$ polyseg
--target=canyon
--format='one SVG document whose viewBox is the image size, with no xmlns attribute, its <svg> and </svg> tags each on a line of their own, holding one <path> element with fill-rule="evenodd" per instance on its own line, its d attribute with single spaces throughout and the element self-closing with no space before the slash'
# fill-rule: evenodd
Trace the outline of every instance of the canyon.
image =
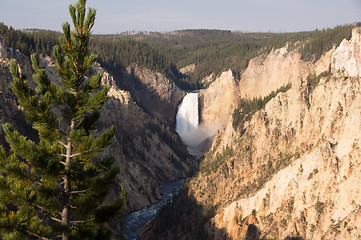
<svg viewBox="0 0 361 240">
<path fill-rule="evenodd" d="M 361 235 L 361 180 L 358 176 L 361 170 L 361 28 L 353 28 L 351 40 L 346 39 L 316 60 L 304 61 L 297 49 L 288 45 L 253 58 L 241 75 L 240 79 L 236 79 L 232 70 L 225 71 L 217 77 L 209 77 L 207 87 L 197 91 L 197 100 L 190 100 L 189 107 L 199 106 L 198 116 L 192 116 L 198 123 L 196 136 L 203 135 L 196 145 L 206 140 L 210 143 L 204 150 L 204 156 L 200 161 L 190 155 L 175 130 L 177 122 L 176 115 L 182 100 L 188 93 L 180 89 L 165 76 L 135 64 L 127 67 L 120 77 L 107 72 L 100 64 L 95 65 L 92 71 L 104 71 L 103 84 L 110 86 L 109 99 L 101 110 L 101 117 L 98 125 L 99 131 L 113 125 L 117 128 L 114 143 L 104 152 L 114 156 L 121 171 L 108 198 L 114 198 L 123 190 L 127 199 L 127 212 L 132 212 L 161 199 L 160 184 L 172 180 L 189 177 L 179 195 L 158 217 L 141 230 L 141 239 L 291 239 L 359 239 Z M 32 72 L 29 60 L 19 52 L 6 47 L 0 37 L 0 123 L 10 122 L 22 133 L 36 140 L 36 134 L 26 122 L 13 94 L 9 87 L 12 79 L 8 69 L 10 58 L 16 58 L 22 70 L 31 83 Z M 240 125 L 234 125 L 234 113 L 243 111 L 240 105 L 255 98 L 264 99 L 273 93 L 272 97 Z M 41 65 L 46 69 L 53 82 L 59 81 L 51 57 L 39 56 Z M 165 217 L 167 209 L 171 212 L 172 222 Z M 193 71 L 198 65 L 192 65 L 183 72 Z M 5 144 L 2 131 L 0 137 L 1 144 Z M 290 86 L 284 91 L 277 91 L 284 86 Z"/>
</svg>

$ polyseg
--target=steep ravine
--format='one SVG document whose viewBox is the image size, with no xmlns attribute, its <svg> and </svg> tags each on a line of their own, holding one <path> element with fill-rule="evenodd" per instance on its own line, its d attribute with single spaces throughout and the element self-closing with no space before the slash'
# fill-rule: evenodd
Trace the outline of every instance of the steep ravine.
<svg viewBox="0 0 361 240">
<path fill-rule="evenodd" d="M 102 109 L 99 126 L 100 128 L 112 125 L 116 126 L 116 134 L 114 143 L 108 149 L 109 153 L 114 156 L 120 156 L 121 161 L 117 162 L 121 170 L 119 180 L 123 185 L 128 197 L 130 204 L 130 209 L 135 210 L 161 199 L 159 184 L 179 178 L 190 176 L 194 170 L 196 164 L 194 159 L 189 155 L 177 136 L 167 127 L 154 117 L 146 113 L 133 101 L 130 93 L 119 89 L 114 81 L 113 77 L 106 73 L 104 79 L 104 83 L 111 86 L 109 94 L 110 98 Z"/>
<path fill-rule="evenodd" d="M 283 239 L 289 237 L 298 237 L 298 239 L 361 239 L 361 180 L 359 176 L 361 169 L 361 79 L 360 74 L 361 64 L 361 28 L 355 28 L 350 41 L 345 40 L 327 53 L 316 62 L 303 62 L 296 50 L 291 52 L 285 48 L 274 50 L 270 54 L 253 59 L 232 91 L 239 92 L 235 102 L 225 103 L 235 107 L 241 99 L 266 96 L 270 93 L 287 84 L 292 84 L 287 92 L 279 93 L 239 128 L 234 128 L 231 121 L 215 136 L 212 147 L 201 164 L 199 173 L 191 180 L 179 198 L 175 200 L 173 212 L 178 220 L 169 219 L 165 210 L 144 234 L 144 239 L 188 239 L 195 235 L 200 239 Z M 163 217 L 174 224 L 166 226 Z"/>
</svg>

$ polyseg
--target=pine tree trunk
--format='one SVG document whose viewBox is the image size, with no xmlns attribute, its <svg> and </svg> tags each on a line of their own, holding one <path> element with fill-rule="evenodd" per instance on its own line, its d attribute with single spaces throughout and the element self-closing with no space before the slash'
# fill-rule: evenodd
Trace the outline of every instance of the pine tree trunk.
<svg viewBox="0 0 361 240">
<path fill-rule="evenodd" d="M 63 178 L 64 182 L 63 193 L 63 199 L 62 220 L 62 224 L 65 225 L 69 225 L 70 221 L 69 220 L 69 215 L 70 201 L 69 203 L 70 195 L 70 187 L 69 172 L 69 168 L 72 149 L 70 136 L 74 128 L 74 122 L 72 119 L 70 128 L 69 135 L 67 139 L 66 153 L 66 157 L 65 174 Z M 68 240 L 70 235 L 70 231 L 68 226 L 63 232 L 62 236 L 62 240 Z"/>
</svg>

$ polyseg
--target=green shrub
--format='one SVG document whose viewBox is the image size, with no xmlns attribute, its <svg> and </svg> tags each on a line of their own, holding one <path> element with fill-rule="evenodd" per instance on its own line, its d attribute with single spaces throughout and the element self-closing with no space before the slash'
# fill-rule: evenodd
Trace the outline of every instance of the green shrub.
<svg viewBox="0 0 361 240">
<path fill-rule="evenodd" d="M 240 99 L 237 107 L 234 111 L 232 116 L 233 118 L 233 127 L 235 130 L 239 129 L 243 132 L 244 124 L 245 122 L 250 120 L 254 114 L 254 113 L 263 108 L 264 108 L 267 103 L 279 93 L 288 91 L 291 87 L 292 86 L 290 83 L 286 85 L 281 87 L 275 91 L 273 91 L 268 95 L 262 98 L 258 98 L 258 97 L 251 99 L 253 100 L 244 99 Z"/>
</svg>

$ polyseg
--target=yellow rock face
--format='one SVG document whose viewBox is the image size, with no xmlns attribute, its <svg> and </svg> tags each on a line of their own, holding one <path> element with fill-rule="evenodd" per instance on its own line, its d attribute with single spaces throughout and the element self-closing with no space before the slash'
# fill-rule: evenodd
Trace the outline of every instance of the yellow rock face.
<svg viewBox="0 0 361 240">
<path fill-rule="evenodd" d="M 280 93 L 266 104 L 265 108 L 255 113 L 250 121 L 246 122 L 244 131 L 234 130 L 230 121 L 226 125 L 215 137 L 211 150 L 202 164 L 200 173 L 191 182 L 190 194 L 193 194 L 201 205 L 216 206 L 216 213 L 210 222 L 212 239 L 223 239 L 225 234 L 231 239 L 244 239 L 251 223 L 258 228 L 262 237 L 269 239 L 283 239 L 289 236 L 297 236 L 307 239 L 359 239 L 361 235 L 361 177 L 361 81 L 360 28 L 356 28 L 350 41 L 345 40 L 338 46 L 328 52 L 317 63 L 308 63 L 301 61 L 298 53 L 288 52 L 284 48 L 273 51 L 268 55 L 253 59 L 243 74 L 240 82 L 232 86 L 233 99 L 240 97 L 262 97 L 288 83 L 292 84 L 291 89 L 284 93 Z M 331 65 L 331 72 L 328 76 L 320 74 L 318 84 L 312 86 L 306 81 L 310 73 L 317 75 L 329 70 Z M 209 116 L 218 111 L 216 105 L 210 101 L 204 113 L 204 119 L 213 119 Z M 231 106 L 231 100 L 225 97 L 226 106 Z M 231 91 L 224 86 L 224 92 Z"/>
</svg>

